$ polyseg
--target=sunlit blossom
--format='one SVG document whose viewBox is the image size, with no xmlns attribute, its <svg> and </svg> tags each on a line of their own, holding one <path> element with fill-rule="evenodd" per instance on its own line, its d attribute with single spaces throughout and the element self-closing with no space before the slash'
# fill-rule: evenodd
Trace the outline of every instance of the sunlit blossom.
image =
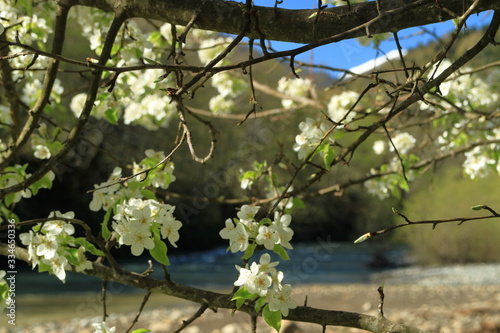
<svg viewBox="0 0 500 333">
<path fill-rule="evenodd" d="M 264 225 L 259 227 L 258 231 L 258 235 L 256 237 L 256 243 L 260 245 L 264 245 L 265 248 L 269 250 L 273 249 L 275 244 L 279 243 L 280 239 L 276 231 L 277 231 L 277 227 L 274 225 L 268 226 L 264 226 Z"/>
<path fill-rule="evenodd" d="M 36 145 L 34 148 L 34 156 L 39 159 L 48 159 L 51 157 L 51 153 L 48 147 L 43 145 Z"/>
<path fill-rule="evenodd" d="M 116 331 L 116 327 L 113 327 L 109 328 L 104 321 L 100 323 L 93 323 L 92 325 L 95 330 L 93 333 L 113 333 Z"/>
<path fill-rule="evenodd" d="M 274 290 L 269 293 L 269 307 L 271 311 L 280 311 L 285 318 L 289 313 L 289 309 L 293 309 L 297 307 L 297 305 L 295 301 L 291 299 L 292 287 L 288 284 L 282 286 L 281 290 Z"/>
</svg>

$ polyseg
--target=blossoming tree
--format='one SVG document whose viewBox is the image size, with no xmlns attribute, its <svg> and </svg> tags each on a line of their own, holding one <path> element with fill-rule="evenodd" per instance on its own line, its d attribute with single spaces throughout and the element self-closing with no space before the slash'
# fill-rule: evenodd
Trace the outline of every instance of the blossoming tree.
<svg viewBox="0 0 500 333">
<path fill-rule="evenodd" d="M 441 160 L 463 154 L 463 169 L 473 179 L 500 172 L 499 61 L 472 68 L 467 64 L 486 48 L 496 45 L 495 37 L 500 23 L 500 6 L 497 0 L 318 1 L 316 9 L 292 10 L 281 8 L 283 1 L 273 1 L 268 8 L 256 6 L 250 1 L 56 0 L 52 1 L 8 0 L 0 2 L 0 59 L 1 63 L 0 132 L 0 209 L 2 213 L 1 233 L 16 229 L 18 237 L 1 239 L 0 253 L 25 261 L 40 272 L 47 271 L 64 282 L 67 270 L 196 302 L 202 308 L 225 308 L 248 313 L 253 322 L 261 315 L 267 324 L 279 331 L 282 318 L 319 324 L 353 327 L 375 332 L 422 332 L 416 328 L 392 322 L 385 317 L 324 310 L 298 305 L 292 298 L 292 287 L 269 253 L 274 253 L 283 261 L 293 254 L 293 207 L 313 196 L 331 194 L 341 195 L 344 189 L 359 184 L 381 200 L 408 190 L 410 181 Z M 217 134 L 226 129 L 214 127 L 213 118 L 225 119 L 243 128 L 256 119 L 265 119 L 269 131 L 286 125 L 288 116 L 303 108 L 309 111 L 296 130 L 295 142 L 285 142 L 275 162 L 255 161 L 234 177 L 246 192 L 259 185 L 266 190 L 240 198 L 211 198 L 215 202 L 240 204 L 234 217 L 220 222 L 220 237 L 228 241 L 228 251 L 242 257 L 232 293 L 222 294 L 172 282 L 168 274 L 168 247 L 176 247 L 183 225 L 169 199 L 173 194 L 167 191 L 176 178 L 177 171 L 171 157 L 184 151 L 195 161 L 203 164 L 215 156 Z M 45 217 L 20 222 L 15 213 L 16 203 L 50 190 L 64 160 L 86 137 L 82 134 L 98 122 L 118 126 L 133 125 L 156 131 L 168 128 L 178 134 L 162 151 L 146 150 L 141 161 L 120 161 L 106 180 L 94 186 L 89 209 L 104 214 L 98 232 L 64 206 Z M 297 62 L 295 57 L 314 48 L 354 38 L 373 38 L 375 45 L 390 35 L 399 51 L 399 66 L 362 74 L 339 68 Z M 441 49 L 430 57 L 410 63 L 401 50 L 398 34 L 402 29 L 454 19 L 455 31 L 443 40 Z M 324 175 L 348 167 L 359 146 L 372 145 L 374 153 L 381 156 L 365 175 L 333 184 L 324 181 Z M 453 59 L 447 58 L 471 14 L 491 10 L 490 22 L 475 45 Z M 149 270 L 141 274 L 123 269 L 112 254 L 117 247 L 128 248 L 133 256 L 148 255 L 165 270 L 165 280 L 151 279 Z M 284 58 L 290 65 L 289 74 L 272 87 L 256 80 L 255 72 L 260 64 Z M 90 52 L 77 60 L 65 55 L 66 35 L 69 21 L 74 21 Z M 312 67 L 344 75 L 332 80 L 330 90 L 321 91 L 299 71 Z M 480 217 L 427 221 L 412 221 L 399 212 L 406 222 L 395 227 L 500 217 L 493 208 L 480 205 L 473 208 L 488 212 Z M 66 91 L 60 75 L 86 76 L 85 90 Z M 285 51 L 276 51 L 268 41 L 285 41 L 305 44 Z M 192 106 L 200 91 L 208 90 L 211 95 L 205 110 Z M 272 109 L 263 108 L 265 98 L 279 98 L 282 106 Z M 9 304 L 9 289 L 5 281 L 0 286 L 3 306 Z M 362 235 L 356 243 L 392 230 L 394 226 Z M 113 332 L 103 321 L 94 325 L 96 332 Z M 193 124 L 204 126 L 206 134 L 192 131 Z M 200 156 L 200 134 L 207 152 Z M 70 96 L 71 103 L 62 104 L 62 96 Z M 77 228 L 84 236 L 74 236 Z"/>
</svg>

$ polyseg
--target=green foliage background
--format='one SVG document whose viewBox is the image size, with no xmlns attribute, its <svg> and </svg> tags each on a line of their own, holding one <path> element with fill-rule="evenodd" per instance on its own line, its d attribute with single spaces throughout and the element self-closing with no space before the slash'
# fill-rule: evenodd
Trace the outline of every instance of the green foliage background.
<svg viewBox="0 0 500 333">
<path fill-rule="evenodd" d="M 467 222 L 459 226 L 455 223 L 440 224 L 432 231 L 432 225 L 418 226 L 400 229 L 396 233 L 395 238 L 408 243 L 417 262 L 425 264 L 441 264 L 479 262 L 497 262 L 500 251 L 500 224 L 498 219 L 492 219 Z M 487 215 L 485 211 L 474 211 L 470 208 L 477 204 L 498 207 L 500 196 L 500 177 L 495 175 L 475 181 L 463 176 L 457 162 L 444 167 L 433 175 L 426 177 L 419 185 L 417 190 L 405 199 L 403 213 L 411 220 L 428 220 Z"/>
</svg>

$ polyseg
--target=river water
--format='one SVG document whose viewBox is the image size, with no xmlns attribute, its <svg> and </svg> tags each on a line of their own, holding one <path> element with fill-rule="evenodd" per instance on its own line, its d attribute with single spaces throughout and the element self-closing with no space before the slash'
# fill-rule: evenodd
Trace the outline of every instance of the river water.
<svg viewBox="0 0 500 333">
<path fill-rule="evenodd" d="M 407 247 L 397 245 L 382 245 L 339 243 L 318 240 L 314 243 L 299 244 L 289 253 L 291 260 L 281 262 L 276 268 L 284 272 L 284 283 L 298 284 L 358 284 L 391 282 L 396 283 L 463 283 L 500 284 L 500 265 L 453 266 L 426 268 L 410 265 Z M 236 279 L 238 273 L 234 265 L 241 265 L 242 261 L 238 255 L 227 252 L 225 248 L 218 248 L 212 250 L 169 256 L 171 265 L 167 268 L 173 281 L 183 284 L 204 288 L 228 288 Z M 17 276 L 17 295 L 38 294 L 52 294 L 100 291 L 101 281 L 95 278 L 69 272 L 65 285 L 54 276 L 33 271 L 22 271 Z M 142 273 L 148 268 L 147 259 L 123 262 L 124 269 Z M 152 277 L 163 279 L 163 270 L 156 264 Z M 272 254 L 273 260 L 280 260 L 276 255 Z M 133 291 L 135 290 L 126 288 L 122 291 Z"/>
</svg>

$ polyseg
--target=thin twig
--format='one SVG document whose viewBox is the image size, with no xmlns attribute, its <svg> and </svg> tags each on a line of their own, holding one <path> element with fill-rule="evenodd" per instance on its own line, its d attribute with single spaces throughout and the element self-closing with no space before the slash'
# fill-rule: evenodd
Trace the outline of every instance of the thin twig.
<svg viewBox="0 0 500 333">
<path fill-rule="evenodd" d="M 407 183 L 409 182 L 406 172 L 406 169 L 402 158 L 397 148 L 394 143 L 388 130 L 386 126 L 386 124 L 385 123 L 382 127 L 384 130 L 394 151 L 396 154 L 400 163 L 402 169 L 402 173 L 404 178 Z"/>
<path fill-rule="evenodd" d="M 186 320 L 184 320 L 178 329 L 173 332 L 175 333 L 179 333 L 185 328 L 193 322 L 203 314 L 209 306 L 208 303 L 203 303 L 200 307 L 191 317 Z"/>
<path fill-rule="evenodd" d="M 379 315 L 382 317 L 384 317 L 384 309 L 383 311 L 384 303 L 384 297 L 385 299 L 384 290 L 384 285 L 380 286 L 379 286 L 377 290 L 379 294 L 379 300 L 380 298 L 379 305 Z"/>
<path fill-rule="evenodd" d="M 370 238 L 384 234 L 399 228 L 405 227 L 411 225 L 415 225 L 432 224 L 433 230 L 438 224 L 449 223 L 457 223 L 460 225 L 466 222 L 471 221 L 477 221 L 490 219 L 495 218 L 500 218 L 500 214 L 491 208 L 485 205 L 479 205 L 472 208 L 476 210 L 484 209 L 489 211 L 492 215 L 485 215 L 473 217 L 462 217 L 443 219 L 422 220 L 418 221 L 413 221 L 403 214 L 393 208 L 393 212 L 405 220 L 405 223 L 400 224 L 376 231 L 367 233 L 358 238 L 354 243 L 359 243 L 364 241 Z"/>
<path fill-rule="evenodd" d="M 92 189 L 87 191 L 87 193 L 91 193 L 95 191 L 110 187 L 114 185 L 123 183 L 131 179 L 141 175 L 146 174 L 162 165 L 168 161 L 169 161 L 172 156 L 180 147 L 184 141 L 186 136 L 185 132 L 184 131 L 179 142 L 174 147 L 166 157 L 153 166 L 135 173 L 131 175 L 124 177 L 119 178 L 118 180 L 109 184 Z"/>
<path fill-rule="evenodd" d="M 152 290 L 148 290 L 146 294 L 143 299 L 138 312 L 130 326 L 127 330 L 126 333 L 129 333 L 133 327 L 138 321 L 141 314 L 152 292 L 150 291 Z"/>
<path fill-rule="evenodd" d="M 107 311 L 107 285 L 108 281 L 107 280 L 103 280 L 102 282 L 101 295 L 101 300 L 103 307 L 103 314 L 102 321 L 104 322 L 108 316 Z"/>
</svg>

